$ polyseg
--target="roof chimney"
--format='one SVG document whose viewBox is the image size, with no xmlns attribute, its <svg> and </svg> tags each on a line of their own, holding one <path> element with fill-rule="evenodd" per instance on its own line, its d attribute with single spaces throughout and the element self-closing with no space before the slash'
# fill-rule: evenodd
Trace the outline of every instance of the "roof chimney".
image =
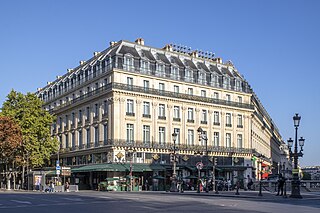
<svg viewBox="0 0 320 213">
<path fill-rule="evenodd" d="M 56 76 L 57 79 L 59 79 L 63 76 Z"/>
<path fill-rule="evenodd" d="M 195 51 L 191 52 L 190 56 L 191 54 L 191 57 L 193 57 L 197 58 L 198 56 L 198 51 Z"/>
<path fill-rule="evenodd" d="M 53 82 L 47 82 L 47 85 L 49 85 Z"/>
<path fill-rule="evenodd" d="M 135 42 L 140 45 L 144 45 L 144 39 L 142 38 L 138 38 L 138 40 L 137 38 Z"/>
<path fill-rule="evenodd" d="M 74 69 L 67 69 L 67 72 L 69 73 Z"/>
<path fill-rule="evenodd" d="M 109 43 L 111 47 L 115 46 L 117 43 L 118 42 L 112 41 Z"/>
<path fill-rule="evenodd" d="M 80 63 L 79 61 L 80 65 L 82 65 L 87 61 L 80 61 Z"/>
<path fill-rule="evenodd" d="M 96 56 L 100 54 L 100 52 L 94 52 L 94 56 Z"/>
<path fill-rule="evenodd" d="M 169 44 L 165 45 L 165 47 L 163 49 L 167 51 L 171 51 L 169 52 L 173 51 L 173 49 L 171 45 Z"/>
<path fill-rule="evenodd" d="M 222 58 L 218 57 L 220 58 L 215 58 L 214 60 L 218 63 L 222 64 Z"/>
</svg>

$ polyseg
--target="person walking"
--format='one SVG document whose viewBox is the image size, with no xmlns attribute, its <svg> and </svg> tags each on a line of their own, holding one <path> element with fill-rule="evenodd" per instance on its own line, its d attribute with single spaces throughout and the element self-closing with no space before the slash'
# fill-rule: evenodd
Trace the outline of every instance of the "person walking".
<svg viewBox="0 0 320 213">
<path fill-rule="evenodd" d="M 281 197 L 283 194 L 284 185 L 285 181 L 283 176 L 281 175 L 283 174 L 279 174 L 278 185 L 278 190 L 276 196 L 279 196 L 279 193 Z"/>
</svg>

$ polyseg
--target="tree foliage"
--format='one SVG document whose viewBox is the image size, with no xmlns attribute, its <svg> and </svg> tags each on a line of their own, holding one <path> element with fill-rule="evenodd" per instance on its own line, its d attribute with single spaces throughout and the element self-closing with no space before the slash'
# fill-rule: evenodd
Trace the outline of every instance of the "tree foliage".
<svg viewBox="0 0 320 213">
<path fill-rule="evenodd" d="M 42 108 L 43 103 L 35 94 L 29 93 L 25 95 L 19 92 L 12 90 L 8 95 L 6 100 L 3 105 L 1 114 L 12 118 L 18 123 L 21 128 L 23 139 L 23 153 L 24 159 L 28 158 L 30 166 L 35 167 L 42 166 L 45 162 L 45 161 L 50 159 L 51 154 L 55 153 L 58 148 L 58 141 L 54 138 L 51 137 L 51 126 L 55 119 L 53 115 L 52 115 Z"/>
<path fill-rule="evenodd" d="M 12 162 L 15 161 L 21 161 L 19 154 L 21 150 L 22 142 L 22 135 L 21 130 L 18 124 L 13 120 L 9 117 L 4 116 L 0 116 L 0 157 L 1 161 L 7 164 Z"/>
</svg>

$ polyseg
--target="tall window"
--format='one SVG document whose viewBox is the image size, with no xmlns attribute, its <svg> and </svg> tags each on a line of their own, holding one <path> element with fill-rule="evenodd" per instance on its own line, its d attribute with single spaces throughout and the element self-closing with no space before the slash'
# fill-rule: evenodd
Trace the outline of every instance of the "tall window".
<svg viewBox="0 0 320 213">
<path fill-rule="evenodd" d="M 193 95 L 193 88 L 188 88 L 188 95 Z"/>
<path fill-rule="evenodd" d="M 178 67 L 174 66 L 172 66 L 172 77 L 174 78 L 178 78 L 179 74 L 179 72 Z"/>
<path fill-rule="evenodd" d="M 201 119 L 201 123 L 203 124 L 207 124 L 207 110 L 202 110 Z"/>
<path fill-rule="evenodd" d="M 97 104 L 95 104 L 94 116 L 96 119 L 99 115 L 99 105 Z"/>
<path fill-rule="evenodd" d="M 194 130 L 190 130 L 189 128 L 188 133 L 188 140 L 187 141 L 188 145 L 193 145 L 194 143 Z"/>
<path fill-rule="evenodd" d="M 231 96 L 228 94 L 226 94 L 226 101 L 230 102 L 231 100 Z"/>
<path fill-rule="evenodd" d="M 126 56 L 124 59 L 124 69 L 127 70 L 133 70 L 133 58 L 129 56 Z"/>
<path fill-rule="evenodd" d="M 72 112 L 71 117 L 71 125 L 74 125 L 75 123 L 75 114 L 76 113 Z"/>
<path fill-rule="evenodd" d="M 142 71 L 147 72 L 149 69 L 149 62 L 144 60 L 141 62 L 141 67 Z"/>
<path fill-rule="evenodd" d="M 94 129 L 94 137 L 95 147 L 99 146 L 99 129 L 100 128 L 96 127 Z"/>
<path fill-rule="evenodd" d="M 218 100 L 219 98 L 219 93 L 218 92 L 214 92 L 213 97 L 213 98 Z"/>
<path fill-rule="evenodd" d="M 165 118 L 165 104 L 159 104 L 159 117 L 164 118 Z"/>
<path fill-rule="evenodd" d="M 240 96 L 238 96 L 238 103 L 242 103 L 242 97 Z"/>
<path fill-rule="evenodd" d="M 238 134 L 237 137 L 237 147 L 239 148 L 243 148 L 242 134 Z"/>
<path fill-rule="evenodd" d="M 157 69 L 160 75 L 163 75 L 165 71 L 165 66 L 163 64 L 159 64 L 158 62 L 157 67 L 159 69 Z"/>
<path fill-rule="evenodd" d="M 127 124 L 127 130 L 126 128 L 127 134 L 127 142 L 132 143 L 134 140 L 134 125 L 132 124 Z"/>
<path fill-rule="evenodd" d="M 127 77 L 127 83 L 128 89 L 133 89 L 133 78 L 131 77 Z"/>
<path fill-rule="evenodd" d="M 165 142 L 165 127 L 159 127 L 159 144 L 164 144 Z"/>
<path fill-rule="evenodd" d="M 159 83 L 159 90 L 161 94 L 164 93 L 165 89 L 165 87 L 164 83 Z"/>
<path fill-rule="evenodd" d="M 143 125 L 143 143 L 149 143 L 150 141 L 150 126 L 148 125 Z"/>
<path fill-rule="evenodd" d="M 127 107 L 126 111 L 127 115 L 134 115 L 134 101 L 131 99 L 127 99 Z"/>
<path fill-rule="evenodd" d="M 150 114 L 150 102 L 143 102 L 143 115 L 145 116 L 149 116 Z"/>
<path fill-rule="evenodd" d="M 214 111 L 214 125 L 220 125 L 219 112 L 218 111 Z"/>
<path fill-rule="evenodd" d="M 150 84 L 148 80 L 144 80 L 143 82 L 144 90 L 146 91 L 150 88 Z"/>
<path fill-rule="evenodd" d="M 86 120 L 89 121 L 90 119 L 90 107 L 87 107 L 86 110 Z"/>
<path fill-rule="evenodd" d="M 186 69 L 185 74 L 185 78 L 188 80 L 192 80 L 193 78 L 193 74 L 192 70 L 188 69 Z"/>
<path fill-rule="evenodd" d="M 219 146 L 219 132 L 214 132 L 214 146 Z"/>
<path fill-rule="evenodd" d="M 69 139 L 68 134 L 69 133 L 65 134 L 65 147 L 68 148 L 69 148 Z"/>
<path fill-rule="evenodd" d="M 173 114 L 174 118 L 180 119 L 180 107 L 178 106 L 174 106 L 174 116 Z"/>
<path fill-rule="evenodd" d="M 78 122 L 81 123 L 82 121 L 82 110 L 79 110 L 78 117 Z"/>
<path fill-rule="evenodd" d="M 201 97 L 206 97 L 206 91 L 205 90 L 201 90 Z"/>
<path fill-rule="evenodd" d="M 103 125 L 104 137 L 104 144 L 107 144 L 108 138 L 108 125 L 106 124 Z"/>
<path fill-rule="evenodd" d="M 178 144 L 179 146 L 180 142 L 180 129 L 178 128 L 174 128 L 174 131 L 177 135 L 176 140 L 176 144 Z"/>
<path fill-rule="evenodd" d="M 91 139 L 90 132 L 90 128 L 88 128 L 86 129 L 87 139 L 86 137 L 87 141 L 87 147 L 90 147 L 91 140 L 90 137 Z"/>
<path fill-rule="evenodd" d="M 179 92 L 179 86 L 175 85 L 174 86 L 174 93 L 178 94 Z"/>
<path fill-rule="evenodd" d="M 226 147 L 231 147 L 231 133 L 226 133 Z"/>
<path fill-rule="evenodd" d="M 227 127 L 231 127 L 232 126 L 231 119 L 231 113 L 226 113 L 226 125 Z"/>
<path fill-rule="evenodd" d="M 75 147 L 75 134 L 76 133 L 72 132 L 71 137 L 71 144 L 73 150 Z"/>
<path fill-rule="evenodd" d="M 107 101 L 104 101 L 104 107 L 103 112 L 104 110 L 103 115 L 106 116 L 108 115 L 108 105 Z"/>
<path fill-rule="evenodd" d="M 193 108 L 188 108 L 188 120 L 189 122 L 193 122 L 194 121 L 194 117 Z"/>
<path fill-rule="evenodd" d="M 81 149 L 83 145 L 82 132 L 83 131 L 79 130 L 78 135 L 78 139 L 79 147 L 81 147 Z"/>
<path fill-rule="evenodd" d="M 237 116 L 237 127 L 239 128 L 243 128 L 243 116 L 239 114 Z"/>
</svg>

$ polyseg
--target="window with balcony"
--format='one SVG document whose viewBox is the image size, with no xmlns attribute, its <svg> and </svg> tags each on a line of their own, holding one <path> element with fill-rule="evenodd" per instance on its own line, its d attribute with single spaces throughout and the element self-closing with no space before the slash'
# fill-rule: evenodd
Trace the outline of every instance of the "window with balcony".
<svg viewBox="0 0 320 213">
<path fill-rule="evenodd" d="M 220 142 L 219 136 L 219 132 L 214 132 L 214 146 L 217 146 L 218 147 L 220 143 L 219 140 Z"/>
<path fill-rule="evenodd" d="M 226 101 L 230 102 L 231 100 L 231 95 L 227 94 L 226 95 Z"/>
<path fill-rule="evenodd" d="M 133 78 L 131 77 L 127 77 L 127 86 L 129 90 L 132 90 L 133 88 Z"/>
<path fill-rule="evenodd" d="M 180 129 L 178 128 L 174 128 L 174 131 L 177 135 L 175 143 L 179 145 L 180 143 Z"/>
<path fill-rule="evenodd" d="M 214 111 L 214 123 L 212 124 L 219 126 L 220 124 L 220 118 L 219 114 L 221 114 L 217 111 Z"/>
<path fill-rule="evenodd" d="M 161 145 L 165 144 L 165 127 L 159 127 L 159 144 L 163 144 Z"/>
<path fill-rule="evenodd" d="M 144 91 L 148 91 L 150 87 L 150 84 L 148 80 L 144 80 L 143 83 Z"/>
<path fill-rule="evenodd" d="M 134 101 L 131 99 L 127 99 L 127 102 L 126 115 L 131 116 L 135 116 L 134 111 Z"/>
<path fill-rule="evenodd" d="M 157 71 L 158 76 L 165 76 L 165 65 L 161 63 L 158 63 L 157 66 L 157 70 L 158 72 Z"/>
<path fill-rule="evenodd" d="M 83 145 L 82 132 L 80 129 L 78 132 L 78 141 L 79 147 L 81 147 L 82 149 Z"/>
<path fill-rule="evenodd" d="M 91 147 L 90 146 L 91 140 L 90 132 L 90 128 L 87 128 L 86 131 L 86 137 L 87 135 L 86 140 L 87 148 Z"/>
<path fill-rule="evenodd" d="M 207 124 L 207 110 L 202 110 L 201 119 L 201 124 Z"/>
<path fill-rule="evenodd" d="M 147 73 L 149 70 L 149 62 L 145 60 L 142 60 L 141 65 L 141 71 L 145 73 Z"/>
<path fill-rule="evenodd" d="M 240 96 L 238 96 L 238 103 L 240 103 L 241 105 L 242 101 L 242 97 Z"/>
<path fill-rule="evenodd" d="M 179 86 L 175 85 L 174 86 L 174 92 L 175 94 L 179 94 Z"/>
<path fill-rule="evenodd" d="M 99 105 L 97 104 L 95 104 L 94 115 L 94 119 L 97 119 L 99 115 Z"/>
<path fill-rule="evenodd" d="M 126 55 L 124 58 L 124 63 L 123 67 L 125 71 L 126 70 L 129 71 L 134 70 L 134 60 L 132 56 L 130 55 Z"/>
<path fill-rule="evenodd" d="M 174 66 L 172 66 L 171 69 L 172 78 L 173 78 L 177 80 L 179 79 L 179 71 L 178 67 Z"/>
<path fill-rule="evenodd" d="M 159 83 L 159 90 L 160 94 L 164 94 L 165 88 L 165 84 L 163 83 Z"/>
<path fill-rule="evenodd" d="M 90 120 L 90 107 L 87 107 L 86 110 L 86 122 L 89 122 Z"/>
<path fill-rule="evenodd" d="M 96 127 L 94 127 L 94 141 L 95 147 L 98 147 L 99 145 L 99 130 L 98 126 Z"/>
<path fill-rule="evenodd" d="M 178 106 L 174 106 L 173 119 L 175 121 L 179 121 L 179 123 L 181 119 L 180 118 L 180 107 Z"/>
<path fill-rule="evenodd" d="M 226 113 L 226 126 L 228 127 L 232 127 L 231 118 L 231 113 Z"/>
<path fill-rule="evenodd" d="M 143 143 L 148 144 L 150 143 L 150 126 L 148 125 L 143 125 Z"/>
<path fill-rule="evenodd" d="M 206 91 L 205 90 L 201 90 L 201 97 L 206 97 Z"/>
<path fill-rule="evenodd" d="M 239 114 L 237 116 L 237 127 L 239 128 L 243 128 L 243 116 Z"/>
<path fill-rule="evenodd" d="M 150 112 L 150 102 L 143 102 L 143 117 L 151 118 L 149 117 L 151 117 Z"/>
<path fill-rule="evenodd" d="M 158 118 L 161 119 L 165 120 L 166 119 L 165 112 L 165 104 L 159 104 L 159 113 Z"/>
<path fill-rule="evenodd" d="M 194 109 L 192 108 L 188 108 L 188 112 L 187 116 L 188 114 L 187 121 L 188 122 L 194 123 Z"/>
<path fill-rule="evenodd" d="M 188 132 L 187 145 L 193 145 L 194 143 L 194 130 L 189 129 Z"/>
<path fill-rule="evenodd" d="M 127 124 L 127 128 L 126 130 L 127 134 L 127 138 L 126 139 L 128 143 L 133 143 L 134 141 L 134 125 L 132 124 Z"/>
<path fill-rule="evenodd" d="M 238 134 L 237 137 L 237 148 L 243 148 L 243 145 L 242 134 Z"/>
<path fill-rule="evenodd" d="M 108 103 L 105 99 L 103 106 L 103 116 L 107 116 L 108 114 Z"/>
<path fill-rule="evenodd" d="M 231 133 L 226 133 L 226 147 L 230 148 L 231 146 Z"/>
<path fill-rule="evenodd" d="M 188 95 L 193 95 L 193 88 L 188 88 Z"/>
<path fill-rule="evenodd" d="M 193 81 L 193 71 L 188 68 L 186 68 L 185 73 L 185 80 L 191 82 Z"/>
</svg>

